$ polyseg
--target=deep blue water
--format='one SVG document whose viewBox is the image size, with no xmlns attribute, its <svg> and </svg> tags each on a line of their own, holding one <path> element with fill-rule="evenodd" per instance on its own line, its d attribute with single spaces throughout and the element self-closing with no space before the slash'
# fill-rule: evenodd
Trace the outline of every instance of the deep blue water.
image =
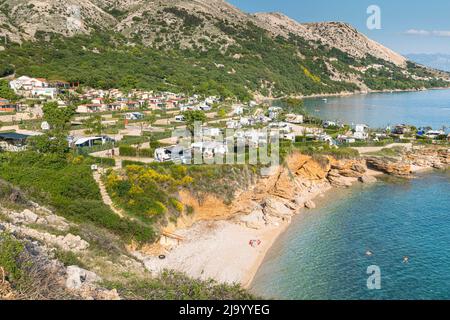
<svg viewBox="0 0 450 320">
<path fill-rule="evenodd" d="M 305 107 L 309 113 L 325 120 L 338 120 L 350 124 L 365 123 L 372 127 L 379 128 L 383 128 L 389 125 L 395 125 L 404 123 L 419 126 L 430 126 L 437 130 L 445 126 L 450 128 L 450 90 L 429 90 L 431 91 L 391 93 L 378 93 L 362 95 L 356 95 L 348 97 L 330 97 L 326 103 L 320 99 L 305 99 Z"/>
<path fill-rule="evenodd" d="M 369 186 L 360 185 L 348 190 L 343 190 L 323 199 L 319 207 L 297 217 L 286 233 L 282 235 L 269 252 L 254 281 L 252 291 L 269 298 L 303 299 L 450 299 L 450 171 L 442 171 L 422 175 L 415 180 L 391 179 Z M 381 268 L 381 290 L 367 290 L 367 266 L 376 265 Z M 409 264 L 403 263 L 403 256 L 409 256 Z M 370 257 L 365 254 L 368 250 L 374 254 Z"/>
</svg>

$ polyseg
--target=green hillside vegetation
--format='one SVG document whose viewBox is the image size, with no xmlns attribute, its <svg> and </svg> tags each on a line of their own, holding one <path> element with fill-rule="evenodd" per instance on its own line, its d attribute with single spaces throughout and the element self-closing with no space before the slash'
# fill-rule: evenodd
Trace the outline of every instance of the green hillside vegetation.
<svg viewBox="0 0 450 320">
<path fill-rule="evenodd" d="M 81 35 L 70 38 L 39 32 L 39 42 L 26 42 L 21 45 L 10 43 L 4 51 L 0 52 L 0 61 L 8 73 L 12 72 L 10 66 L 14 66 L 16 74 L 65 80 L 96 88 L 117 88 L 128 90 L 135 88 L 192 93 L 237 98 L 244 101 L 249 100 L 253 93 L 259 92 L 264 95 L 282 96 L 300 94 L 333 93 L 359 90 L 355 84 L 330 80 L 330 73 L 325 63 L 332 57 L 332 66 L 338 70 L 362 76 L 371 89 L 414 88 L 444 85 L 437 81 L 432 82 L 414 81 L 402 75 L 399 68 L 386 62 L 370 58 L 358 60 L 337 49 L 327 47 L 292 35 L 288 40 L 281 37 L 271 38 L 266 31 L 250 23 L 246 25 L 234 25 L 225 20 L 216 22 L 216 26 L 236 42 L 223 51 L 220 41 L 204 38 L 202 42 L 203 49 L 194 43 L 191 49 L 180 49 L 180 43 L 174 35 L 181 30 L 170 30 L 170 26 L 165 26 L 166 32 L 160 35 L 160 41 L 155 41 L 152 48 L 144 46 L 139 37 L 133 37 L 134 45 L 129 45 L 129 40 L 120 34 L 101 31 L 88 35 Z M 184 23 L 183 34 L 192 34 L 201 20 L 178 9 L 166 8 L 172 13 L 181 18 Z M 391 75 L 384 72 L 369 72 L 365 76 L 348 66 L 364 66 L 375 62 L 382 63 L 394 71 Z M 423 73 L 428 73 L 411 64 L 409 69 Z M 157 20 L 153 20 L 154 24 L 162 24 Z M 51 36 L 49 41 L 44 40 L 46 36 Z"/>
<path fill-rule="evenodd" d="M 14 185 L 19 187 L 33 199 L 54 209 L 56 213 L 76 223 L 88 223 L 100 228 L 105 229 L 121 238 L 126 244 L 133 240 L 142 243 L 153 242 L 156 238 L 156 231 L 149 225 L 143 225 L 127 219 L 122 219 L 103 203 L 99 189 L 90 172 L 90 161 L 71 161 L 63 160 L 59 157 L 51 154 L 44 155 L 31 152 L 18 154 L 8 153 L 0 153 L 0 177 Z"/>
</svg>

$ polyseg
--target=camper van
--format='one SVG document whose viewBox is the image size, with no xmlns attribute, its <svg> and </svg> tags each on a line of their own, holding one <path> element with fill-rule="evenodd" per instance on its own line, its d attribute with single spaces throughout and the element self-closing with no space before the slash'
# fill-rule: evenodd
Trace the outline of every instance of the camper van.
<svg viewBox="0 0 450 320">
<path fill-rule="evenodd" d="M 185 117 L 182 115 L 178 115 L 175 117 L 175 121 L 178 122 L 183 122 L 185 121 Z"/>
<path fill-rule="evenodd" d="M 140 120 L 144 118 L 144 114 L 143 114 L 139 112 L 130 112 L 125 114 L 125 118 L 128 120 Z"/>
<path fill-rule="evenodd" d="M 174 145 L 169 147 L 157 148 L 154 153 L 154 157 L 155 161 L 160 162 L 167 162 L 171 161 L 176 162 L 180 162 L 184 164 L 190 164 L 191 162 L 191 150 L 184 148 L 183 147 L 178 145 Z"/>
</svg>

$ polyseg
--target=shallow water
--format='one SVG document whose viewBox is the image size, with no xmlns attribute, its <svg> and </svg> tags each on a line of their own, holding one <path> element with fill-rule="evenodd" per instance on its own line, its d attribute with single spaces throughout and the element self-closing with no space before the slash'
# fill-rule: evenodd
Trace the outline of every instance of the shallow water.
<svg viewBox="0 0 450 320">
<path fill-rule="evenodd" d="M 308 211 L 295 219 L 289 229 L 282 235 L 271 249 L 253 282 L 252 289 L 255 293 L 271 298 L 296 299 L 450 299 L 450 171 L 422 174 L 415 180 L 392 179 L 369 186 L 362 185 L 325 196 L 318 209 Z M 381 290 L 367 290 L 367 268 L 372 265 L 378 265 L 381 270 Z M 409 256 L 409 263 L 403 263 L 403 256 Z M 365 254 L 368 250 L 374 254 L 370 257 Z"/>
<path fill-rule="evenodd" d="M 305 107 L 309 113 L 318 117 L 324 120 L 329 120 L 333 121 L 338 120 L 350 124 L 364 123 L 376 128 L 383 128 L 389 125 L 395 125 L 404 123 L 419 126 L 430 126 L 437 130 L 445 126 L 450 128 L 450 90 L 432 90 L 428 91 L 389 93 L 377 93 L 362 95 L 357 95 L 346 97 L 329 97 L 325 103 L 322 99 L 305 99 Z"/>
</svg>

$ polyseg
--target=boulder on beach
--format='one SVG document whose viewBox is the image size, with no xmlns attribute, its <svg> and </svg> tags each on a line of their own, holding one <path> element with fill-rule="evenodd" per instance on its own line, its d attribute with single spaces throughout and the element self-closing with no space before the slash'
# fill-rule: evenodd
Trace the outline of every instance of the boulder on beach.
<svg viewBox="0 0 450 320">
<path fill-rule="evenodd" d="M 304 204 L 307 209 L 314 209 L 316 208 L 316 204 L 311 200 L 309 200 L 304 203 L 306 204 Z"/>
<path fill-rule="evenodd" d="M 248 228 L 255 229 L 259 229 L 263 228 L 266 224 L 264 213 L 261 209 L 257 209 L 247 215 L 244 215 L 240 217 L 240 221 L 244 223 Z"/>
<path fill-rule="evenodd" d="M 265 200 L 264 207 L 264 212 L 267 216 L 268 215 L 281 218 L 293 216 L 293 212 L 281 201 L 273 197 L 270 197 Z"/>
<path fill-rule="evenodd" d="M 378 180 L 374 177 L 369 175 L 363 175 L 363 176 L 359 178 L 360 182 L 364 183 L 365 184 L 370 184 L 378 182 L 376 181 Z"/>
</svg>

